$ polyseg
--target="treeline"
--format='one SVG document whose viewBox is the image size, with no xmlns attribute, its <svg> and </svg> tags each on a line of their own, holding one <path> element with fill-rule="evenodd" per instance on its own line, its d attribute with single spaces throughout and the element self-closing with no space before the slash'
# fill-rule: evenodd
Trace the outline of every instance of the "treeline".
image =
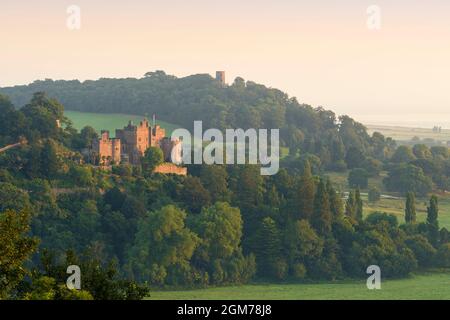
<svg viewBox="0 0 450 320">
<path fill-rule="evenodd" d="M 450 189 L 450 155 L 449 148 L 444 146 L 437 146 L 429 147 L 423 144 L 417 144 L 412 147 L 403 145 L 396 148 L 392 155 L 383 162 L 368 168 L 365 160 L 355 163 L 355 168 L 349 171 L 348 178 L 348 183 L 351 187 L 356 188 L 369 189 L 369 178 L 374 177 L 379 177 L 382 171 L 387 171 L 387 176 L 382 180 L 387 191 L 400 193 L 401 195 L 405 195 L 409 192 L 413 192 L 420 197 L 424 197 L 434 190 L 439 190 L 444 192 Z"/>
<path fill-rule="evenodd" d="M 55 81 L 51 80 L 37 81 L 27 86 L 17 86 L 9 88 L 1 88 L 0 92 L 9 96 L 17 107 L 28 103 L 35 92 L 45 92 L 62 103 L 67 109 L 88 112 L 137 114 L 150 116 L 155 113 L 160 119 L 191 129 L 195 120 L 202 120 L 204 128 L 217 128 L 221 129 L 232 128 L 281 128 L 281 145 L 289 147 L 291 155 L 296 156 L 297 152 L 315 155 L 324 169 L 343 171 L 348 168 L 353 168 L 364 160 L 364 166 L 370 170 L 391 155 L 396 144 L 390 138 L 386 138 L 379 133 L 369 136 L 364 126 L 347 116 L 338 117 L 331 111 L 302 104 L 282 91 L 264 86 L 251 81 L 246 81 L 239 77 L 235 79 L 232 85 L 224 87 L 209 75 L 194 75 L 182 78 L 167 75 L 162 71 L 148 72 L 142 79 L 102 79 L 95 81 Z"/>
</svg>

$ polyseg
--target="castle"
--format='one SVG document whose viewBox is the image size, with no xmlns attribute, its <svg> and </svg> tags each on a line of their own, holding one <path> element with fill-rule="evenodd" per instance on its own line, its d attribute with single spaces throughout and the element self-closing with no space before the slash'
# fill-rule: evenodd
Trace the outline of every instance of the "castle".
<svg viewBox="0 0 450 320">
<path fill-rule="evenodd" d="M 186 168 L 179 167 L 172 163 L 181 163 L 182 157 L 182 146 L 180 140 L 173 140 L 166 136 L 165 129 L 156 124 L 155 119 L 152 127 L 145 117 L 137 126 L 131 121 L 122 129 L 116 129 L 115 138 L 111 138 L 108 130 L 102 130 L 100 138 L 96 139 L 92 142 L 91 153 L 90 157 L 93 162 L 102 166 L 106 166 L 124 163 L 128 163 L 139 166 L 141 157 L 142 158 L 149 147 L 159 147 L 163 152 L 165 163 L 155 169 L 155 172 L 180 174 L 185 175 L 187 172 Z"/>
<path fill-rule="evenodd" d="M 216 71 L 216 80 L 220 82 L 222 86 L 225 86 L 226 84 L 225 75 L 225 71 Z"/>
</svg>

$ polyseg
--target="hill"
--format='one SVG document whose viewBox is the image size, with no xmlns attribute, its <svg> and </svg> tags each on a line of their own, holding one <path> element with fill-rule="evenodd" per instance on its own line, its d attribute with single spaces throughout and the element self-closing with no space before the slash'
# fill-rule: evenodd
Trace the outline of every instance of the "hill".
<svg viewBox="0 0 450 320">
<path fill-rule="evenodd" d="M 369 135 L 365 127 L 347 116 L 338 117 L 332 112 L 321 107 L 314 108 L 306 104 L 301 104 L 295 99 L 282 91 L 237 77 L 230 86 L 223 86 L 221 82 L 206 74 L 201 74 L 180 78 L 166 74 L 162 71 L 148 72 L 143 78 L 109 79 L 102 78 L 96 81 L 36 81 L 29 85 L 1 88 L 0 93 L 9 96 L 15 106 L 23 106 L 29 101 L 33 93 L 42 91 L 61 102 L 66 110 L 83 112 L 146 115 L 156 114 L 160 120 L 179 125 L 188 129 L 192 128 L 194 120 L 203 120 L 203 128 L 251 128 L 280 129 L 281 146 L 289 148 L 292 155 L 296 155 L 300 149 L 304 155 L 313 154 L 320 158 L 320 165 L 325 168 L 345 167 L 348 163 L 347 155 L 356 153 L 383 161 L 389 155 L 394 143 L 380 134 Z"/>
</svg>

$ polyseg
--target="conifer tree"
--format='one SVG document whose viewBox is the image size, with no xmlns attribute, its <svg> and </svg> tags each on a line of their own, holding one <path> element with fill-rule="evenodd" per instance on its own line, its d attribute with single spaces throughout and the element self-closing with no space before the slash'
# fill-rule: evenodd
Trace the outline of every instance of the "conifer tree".
<svg viewBox="0 0 450 320">
<path fill-rule="evenodd" d="M 356 203 L 355 194 L 353 190 L 349 191 L 349 192 L 347 200 L 346 199 L 345 214 L 346 216 L 354 218 L 356 215 Z"/>
<path fill-rule="evenodd" d="M 297 197 L 298 203 L 298 210 L 299 214 L 298 218 L 310 219 L 313 213 L 314 209 L 314 201 L 315 185 L 313 176 L 311 170 L 310 162 L 306 160 L 304 168 L 303 173 L 300 179 Z"/>
<path fill-rule="evenodd" d="M 340 194 L 336 192 L 330 180 L 328 179 L 326 184 L 330 205 L 330 209 L 332 213 L 334 219 L 336 219 L 343 215 L 344 207 Z"/>
<path fill-rule="evenodd" d="M 355 190 L 355 216 L 358 221 L 361 221 L 363 218 L 363 201 L 362 201 L 359 188 Z"/>
<path fill-rule="evenodd" d="M 281 253 L 281 242 L 280 233 L 278 228 L 274 220 L 269 217 L 265 217 L 262 221 L 256 235 L 256 245 L 255 252 L 257 263 L 258 269 L 258 273 L 262 276 L 275 276 L 276 264 L 280 257 Z"/>
<path fill-rule="evenodd" d="M 415 200 L 415 196 L 413 192 L 408 192 L 406 197 L 405 212 L 405 222 L 408 223 L 414 223 L 416 220 L 416 215 Z"/>
<path fill-rule="evenodd" d="M 437 198 L 434 194 L 430 199 L 429 205 L 427 208 L 427 221 L 426 219 L 428 230 L 428 237 L 430 242 L 433 246 L 437 247 L 439 240 L 439 233 L 438 214 L 439 210 L 438 207 L 438 200 Z"/>
<path fill-rule="evenodd" d="M 331 232 L 332 220 L 333 217 L 330 208 L 329 196 L 327 191 L 326 186 L 323 180 L 321 180 L 318 186 L 314 201 L 314 212 L 312 218 L 312 224 L 319 234 L 323 234 L 323 235 L 327 234 Z"/>
<path fill-rule="evenodd" d="M 47 140 L 42 150 L 41 155 L 41 172 L 44 178 L 52 179 L 56 176 L 58 168 L 58 161 L 56 149 L 54 143 L 49 140 Z"/>
</svg>

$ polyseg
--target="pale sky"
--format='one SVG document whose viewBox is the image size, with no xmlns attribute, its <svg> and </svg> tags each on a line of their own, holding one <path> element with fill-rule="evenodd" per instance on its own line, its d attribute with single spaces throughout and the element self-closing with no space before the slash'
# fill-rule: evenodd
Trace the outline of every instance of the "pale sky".
<svg viewBox="0 0 450 320">
<path fill-rule="evenodd" d="M 96 79 L 100 77 L 140 77 L 147 71 L 162 70 L 179 77 L 199 73 L 214 74 L 216 70 L 226 70 L 229 83 L 237 76 L 283 90 L 300 101 L 315 106 L 322 105 L 340 114 L 361 115 L 450 114 L 450 1 L 446 0 L 316 0 L 312 1 L 290 0 L 166 0 L 162 1 L 144 0 L 111 1 L 101 0 L 42 0 L 38 1 L 0 0 L 0 86 L 26 84 L 38 79 Z M 74 4 L 81 8 L 81 30 L 70 31 L 66 25 L 67 7 Z M 375 4 L 381 8 L 381 31 L 369 30 L 366 24 L 368 18 L 367 7 Z"/>
</svg>

